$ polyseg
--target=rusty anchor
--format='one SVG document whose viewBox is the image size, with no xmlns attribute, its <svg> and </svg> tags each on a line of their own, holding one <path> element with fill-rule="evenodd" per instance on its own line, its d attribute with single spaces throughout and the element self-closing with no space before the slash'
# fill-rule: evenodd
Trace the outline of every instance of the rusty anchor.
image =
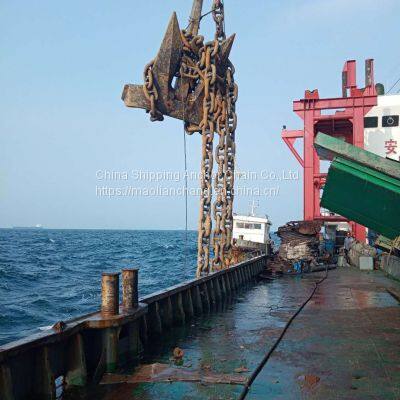
<svg viewBox="0 0 400 400">
<path fill-rule="evenodd" d="M 162 120 L 164 115 L 185 121 L 190 124 L 199 125 L 203 116 L 204 87 L 200 81 L 193 91 L 191 91 L 188 78 L 180 76 L 179 72 L 182 61 L 184 41 L 175 11 L 171 17 L 161 45 L 156 57 L 152 63 L 152 80 L 157 93 L 155 103 L 160 115 L 153 120 Z M 146 94 L 143 84 L 126 84 L 123 90 L 122 99 L 127 107 L 143 109 L 150 113 L 152 106 L 151 101 Z M 232 35 L 221 43 L 221 51 L 217 63 L 217 71 L 219 76 L 223 76 L 227 66 L 230 52 L 236 35 Z M 198 32 L 201 18 L 202 0 L 194 0 L 188 28 L 185 32 L 196 38 Z"/>
<path fill-rule="evenodd" d="M 226 38 L 224 27 L 224 7 L 223 0 L 213 0 L 211 11 L 203 15 L 212 14 L 216 27 L 214 41 L 204 42 L 204 37 L 198 34 L 202 13 L 203 0 L 194 0 L 188 27 L 181 31 L 175 11 L 172 15 L 156 58 L 146 65 L 144 71 L 144 85 L 126 84 L 121 97 L 127 107 L 146 109 L 152 121 L 162 121 L 166 115 L 183 121 L 186 133 L 191 134 L 198 131 L 202 136 L 201 189 L 198 240 L 197 276 L 207 275 L 210 271 L 228 267 L 233 260 L 231 244 L 233 221 L 233 195 L 235 152 L 235 134 L 237 119 L 235 108 L 238 92 L 238 88 L 234 80 L 235 68 L 228 58 L 236 35 Z M 218 165 L 218 174 L 215 182 L 216 200 L 212 205 L 213 136 L 216 131 L 220 139 L 214 155 Z M 211 242 L 214 247 L 214 257 L 210 265 L 210 252 Z M 215 223 L 212 237 L 212 216 Z"/>
</svg>

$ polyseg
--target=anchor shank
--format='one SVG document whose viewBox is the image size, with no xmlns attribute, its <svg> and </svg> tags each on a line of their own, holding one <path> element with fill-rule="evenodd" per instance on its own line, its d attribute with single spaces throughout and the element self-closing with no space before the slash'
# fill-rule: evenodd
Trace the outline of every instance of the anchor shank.
<svg viewBox="0 0 400 400">
<path fill-rule="evenodd" d="M 189 29 L 188 27 L 188 32 L 189 32 L 194 36 L 198 34 L 200 23 L 201 14 L 202 12 L 203 0 L 193 0 L 192 11 L 191 10 Z"/>
</svg>

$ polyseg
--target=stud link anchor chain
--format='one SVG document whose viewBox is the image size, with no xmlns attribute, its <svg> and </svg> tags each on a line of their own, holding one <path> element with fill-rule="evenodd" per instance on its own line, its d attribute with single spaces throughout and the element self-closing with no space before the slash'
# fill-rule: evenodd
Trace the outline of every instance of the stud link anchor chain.
<svg viewBox="0 0 400 400">
<path fill-rule="evenodd" d="M 200 185 L 200 205 L 198 235 L 198 243 L 197 276 L 207 275 L 211 271 L 229 267 L 232 261 L 232 244 L 235 150 L 235 133 L 237 122 L 235 106 L 238 95 L 238 88 L 234 80 L 235 70 L 231 62 L 222 58 L 223 50 L 222 46 L 226 39 L 224 24 L 224 6 L 222 0 L 214 0 L 211 12 L 216 25 L 215 40 L 204 43 L 204 37 L 185 30 L 181 31 L 181 37 L 183 45 L 181 64 L 175 75 L 179 82 L 175 95 L 185 104 L 186 99 L 201 88 L 204 94 L 201 119 L 198 125 L 185 121 L 185 108 L 183 114 L 186 133 L 191 134 L 198 131 L 202 137 L 202 143 Z M 154 82 L 152 61 L 145 67 L 143 88 L 144 94 L 150 105 L 150 119 L 154 121 L 163 119 L 162 113 L 157 109 L 158 91 Z M 218 134 L 218 142 L 215 149 L 215 157 L 217 168 L 214 184 L 215 200 L 212 205 L 213 187 L 212 183 L 214 158 L 213 145 L 214 133 Z M 210 249 L 213 244 L 213 259 L 211 260 Z M 212 217 L 214 221 L 214 230 L 212 230 Z"/>
</svg>

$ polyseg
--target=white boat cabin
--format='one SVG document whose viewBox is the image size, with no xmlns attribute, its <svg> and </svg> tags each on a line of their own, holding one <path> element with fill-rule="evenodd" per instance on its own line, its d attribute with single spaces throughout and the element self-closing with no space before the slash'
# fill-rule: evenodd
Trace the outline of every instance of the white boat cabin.
<svg viewBox="0 0 400 400">
<path fill-rule="evenodd" d="M 269 243 L 270 239 L 270 229 L 271 223 L 267 217 L 259 217 L 252 215 L 245 216 L 243 215 L 234 215 L 233 218 L 234 225 L 233 228 L 233 239 L 265 244 Z"/>
</svg>

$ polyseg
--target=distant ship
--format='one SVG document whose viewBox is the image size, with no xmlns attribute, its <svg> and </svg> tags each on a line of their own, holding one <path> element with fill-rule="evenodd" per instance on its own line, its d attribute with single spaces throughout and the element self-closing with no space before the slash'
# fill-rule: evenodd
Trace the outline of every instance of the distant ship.
<svg viewBox="0 0 400 400">
<path fill-rule="evenodd" d="M 36 224 L 38 225 L 25 227 L 21 226 L 16 226 L 11 229 L 22 230 L 41 230 L 45 228 L 40 224 Z"/>
</svg>

